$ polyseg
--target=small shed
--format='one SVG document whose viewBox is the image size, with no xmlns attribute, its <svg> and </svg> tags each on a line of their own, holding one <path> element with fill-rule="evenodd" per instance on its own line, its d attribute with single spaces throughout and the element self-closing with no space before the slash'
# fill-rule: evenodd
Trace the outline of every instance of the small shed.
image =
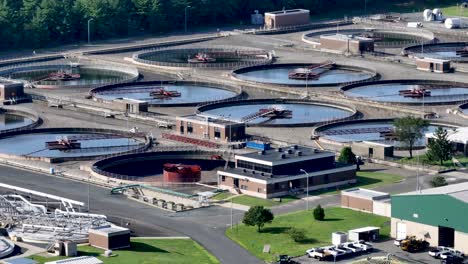
<svg viewBox="0 0 468 264">
<path fill-rule="evenodd" d="M 93 229 L 89 229 L 89 241 L 90 245 L 94 247 L 108 250 L 111 249 L 115 249 L 126 248 L 130 247 L 130 229 L 116 226 L 112 226 L 110 227 L 105 227 Z"/>
<path fill-rule="evenodd" d="M 358 241 L 362 240 L 367 241 L 375 241 L 379 239 L 379 234 L 380 228 L 378 227 L 366 227 L 357 229 L 349 230 L 348 233 L 348 237 L 350 241 Z"/>
<path fill-rule="evenodd" d="M 265 27 L 268 29 L 274 29 L 294 26 L 305 25 L 311 22 L 309 17 L 310 11 L 303 9 L 293 9 L 291 10 L 286 10 L 270 12 L 266 12 L 264 17 L 265 23 Z"/>
<path fill-rule="evenodd" d="M 446 60 L 431 58 L 417 58 L 416 61 L 416 65 L 418 70 L 431 72 L 440 73 L 445 73 L 450 72 L 451 68 L 451 64 L 450 60 Z"/>
<path fill-rule="evenodd" d="M 359 156 L 367 158 L 384 159 L 387 157 L 393 157 L 394 155 L 394 146 L 387 144 L 377 142 L 367 141 L 362 141 L 358 142 L 352 142 L 351 147 L 354 153 Z M 392 137 L 392 136 L 389 132 L 389 135 L 384 135 L 387 137 Z"/>
</svg>

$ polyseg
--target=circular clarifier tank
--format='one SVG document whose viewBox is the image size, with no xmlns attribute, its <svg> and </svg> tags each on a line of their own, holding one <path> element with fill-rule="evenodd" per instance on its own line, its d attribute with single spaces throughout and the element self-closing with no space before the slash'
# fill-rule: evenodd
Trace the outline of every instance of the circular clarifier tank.
<svg viewBox="0 0 468 264">
<path fill-rule="evenodd" d="M 403 53 L 411 57 L 426 57 L 439 59 L 443 59 L 461 62 L 468 62 L 468 44 L 464 42 L 447 42 L 445 43 L 438 43 L 423 45 L 417 45 L 406 47 L 403 51 Z"/>
<path fill-rule="evenodd" d="M 285 100 L 262 99 L 258 100 L 249 100 L 237 102 L 217 104 L 213 104 L 199 108 L 200 114 L 208 116 L 226 118 L 246 123 L 251 126 L 304 126 L 316 124 L 322 122 L 326 122 L 348 118 L 354 115 L 356 112 L 349 108 L 342 106 L 299 100 Z"/>
<path fill-rule="evenodd" d="M 55 89 L 60 88 L 84 87 L 89 88 L 114 83 L 134 81 L 138 78 L 139 74 L 136 68 L 118 64 L 102 64 L 90 62 L 86 62 L 73 64 L 62 61 L 54 61 L 56 62 L 39 63 L 28 65 L 16 65 L 0 69 L 0 76 L 13 79 L 24 81 L 37 88 Z"/>
<path fill-rule="evenodd" d="M 349 97 L 353 97 L 365 100 L 380 102 L 407 104 L 445 104 L 466 101 L 468 98 L 468 84 L 460 83 L 426 80 L 393 80 L 391 81 L 381 81 L 364 84 L 354 84 L 343 87 L 344 94 Z"/>
<path fill-rule="evenodd" d="M 216 182 L 216 171 L 224 167 L 226 161 L 221 158 L 218 153 L 214 152 L 194 151 L 176 151 L 155 152 L 151 152 L 125 155 L 104 159 L 97 162 L 93 165 L 93 170 L 97 173 L 106 176 L 134 181 L 157 182 L 165 182 L 163 177 L 165 165 L 176 165 L 195 166 L 201 168 L 201 180 L 203 182 Z M 198 181 L 200 179 L 198 175 Z"/>
<path fill-rule="evenodd" d="M 326 125 L 319 127 L 315 130 L 315 134 L 319 136 L 321 140 L 325 140 L 340 143 L 346 143 L 362 141 L 367 141 L 392 145 L 396 147 L 400 147 L 404 144 L 397 140 L 394 134 L 394 127 L 392 119 L 374 119 L 372 120 L 360 120 L 340 122 L 334 124 Z M 424 133 L 432 133 L 440 126 L 446 129 L 453 129 L 457 127 L 450 125 L 432 123 Z M 420 138 L 415 144 L 416 147 L 422 147 L 426 145 L 424 138 Z"/>
<path fill-rule="evenodd" d="M 127 98 L 145 101 L 152 105 L 193 105 L 204 102 L 208 102 L 232 98 L 240 95 L 242 91 L 238 88 L 225 86 L 222 87 L 207 83 L 185 82 L 171 82 L 163 81 L 161 82 L 146 82 L 130 84 L 123 84 L 100 87 L 92 90 L 91 95 L 98 100 L 114 100 L 120 98 Z"/>
<path fill-rule="evenodd" d="M 120 153 L 124 153 L 144 148 L 147 144 L 146 138 L 142 135 L 110 130 L 92 129 L 85 129 L 78 128 L 74 129 L 40 129 L 6 133 L 0 137 L 0 153 L 25 157 L 53 159 L 68 159 L 92 157 Z"/>
<path fill-rule="evenodd" d="M 240 80 L 252 82 L 291 86 L 335 86 L 340 84 L 373 79 L 377 77 L 377 74 L 372 70 L 361 68 L 334 64 L 320 67 L 320 63 L 296 63 L 294 64 L 279 64 L 259 66 L 254 66 L 240 69 L 233 71 L 232 75 L 236 78 Z M 297 77 L 290 75 L 295 72 L 306 72 L 310 70 L 310 74 L 304 77 L 301 76 Z"/>
<path fill-rule="evenodd" d="M 9 130 L 16 129 L 28 126 L 34 123 L 35 121 L 31 118 L 18 114 L 16 114 L 8 112 L 0 112 L 0 132 L 3 131 Z"/>
</svg>

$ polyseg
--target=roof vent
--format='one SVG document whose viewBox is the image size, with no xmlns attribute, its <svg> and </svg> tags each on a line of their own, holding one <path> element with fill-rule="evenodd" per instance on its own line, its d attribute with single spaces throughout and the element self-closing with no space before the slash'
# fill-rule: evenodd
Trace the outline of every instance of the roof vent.
<svg viewBox="0 0 468 264">
<path fill-rule="evenodd" d="M 262 171 L 261 176 L 264 176 L 264 173 Z"/>
<path fill-rule="evenodd" d="M 255 174 L 255 172 L 256 171 L 252 170 L 252 174 Z"/>
<path fill-rule="evenodd" d="M 314 153 L 319 153 L 319 150 L 318 149 L 314 149 Z"/>
<path fill-rule="evenodd" d="M 296 154 L 298 156 L 302 156 L 303 155 L 302 151 L 297 151 Z"/>
<path fill-rule="evenodd" d="M 285 155 L 284 153 L 280 155 L 281 160 L 282 159 L 285 159 L 286 157 L 286 153 Z"/>
<path fill-rule="evenodd" d="M 288 150 L 287 151 L 288 154 L 292 154 L 293 152 L 294 151 L 290 149 Z"/>
<path fill-rule="evenodd" d="M 282 152 L 283 150 L 280 146 L 278 149 L 277 147 L 277 152 Z"/>
<path fill-rule="evenodd" d="M 248 171 L 245 169 L 243 169 L 243 172 L 246 173 Z"/>
<path fill-rule="evenodd" d="M 293 148 L 294 149 L 298 149 L 298 145 L 294 145 Z"/>
</svg>

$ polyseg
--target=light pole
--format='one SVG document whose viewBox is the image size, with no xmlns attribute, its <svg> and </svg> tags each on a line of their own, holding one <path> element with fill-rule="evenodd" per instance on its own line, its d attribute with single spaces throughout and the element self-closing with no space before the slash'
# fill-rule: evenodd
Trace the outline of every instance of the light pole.
<svg viewBox="0 0 468 264">
<path fill-rule="evenodd" d="M 94 18 L 90 18 L 90 20 L 89 18 L 87 22 L 88 32 L 88 44 L 90 44 L 90 22 L 94 20 Z"/>
<path fill-rule="evenodd" d="M 306 211 L 310 210 L 309 209 L 309 199 L 308 201 L 309 193 L 309 175 L 305 170 L 301 169 L 300 170 L 300 171 L 307 175 L 306 184 Z"/>
<path fill-rule="evenodd" d="M 190 6 L 186 6 L 185 9 L 185 33 L 187 33 L 187 10 L 192 7 Z"/>
<path fill-rule="evenodd" d="M 88 197 L 87 201 L 88 199 L 87 203 L 88 209 L 88 213 L 90 213 L 90 180 L 91 176 L 89 176 L 88 179 L 88 195 L 87 199 Z"/>
</svg>

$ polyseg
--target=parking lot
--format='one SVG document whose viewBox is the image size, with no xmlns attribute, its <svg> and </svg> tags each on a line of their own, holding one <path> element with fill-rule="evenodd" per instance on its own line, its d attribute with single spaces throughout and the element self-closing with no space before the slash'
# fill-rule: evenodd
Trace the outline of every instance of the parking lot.
<svg viewBox="0 0 468 264">
<path fill-rule="evenodd" d="M 442 260 L 432 258 L 427 251 L 416 253 L 410 253 L 403 251 L 398 247 L 393 244 L 393 240 L 382 242 L 376 242 L 372 243 L 375 249 L 370 253 L 356 254 L 349 257 L 342 258 L 336 260 L 336 263 L 350 263 L 364 258 L 386 256 L 390 254 L 400 259 L 403 259 L 409 263 L 439 264 Z M 297 263 L 314 263 L 333 262 L 333 259 L 326 261 L 320 261 L 309 257 L 305 255 L 300 257 L 294 258 Z"/>
</svg>

